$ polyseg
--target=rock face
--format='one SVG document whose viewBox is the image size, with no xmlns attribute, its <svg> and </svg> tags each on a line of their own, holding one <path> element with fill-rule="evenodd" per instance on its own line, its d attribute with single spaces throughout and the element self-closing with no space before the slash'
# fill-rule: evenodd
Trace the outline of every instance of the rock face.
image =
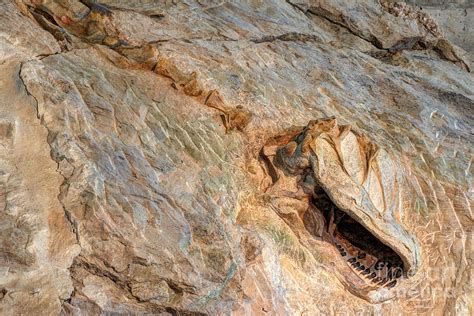
<svg viewBox="0 0 474 316">
<path fill-rule="evenodd" d="M 474 108 L 473 76 L 464 51 L 448 41 L 434 19 L 416 9 L 383 1 L 294 0 L 282 1 L 134 1 L 18 0 L 0 2 L 0 217 L 0 313 L 6 315 L 193 314 L 227 315 L 362 314 L 468 314 L 472 312 L 472 267 Z"/>
<path fill-rule="evenodd" d="M 426 12 L 431 16 L 436 19 L 437 23 L 441 26 L 445 36 L 455 44 L 465 49 L 466 51 L 471 52 L 471 57 L 474 53 L 474 40 L 471 35 L 473 26 L 471 22 L 474 17 L 474 2 L 467 0 L 452 0 L 448 1 L 444 0 L 411 0 L 406 2 L 421 9 Z"/>
<path fill-rule="evenodd" d="M 474 39 L 472 35 L 473 30 L 474 8 L 474 2 L 469 0 L 408 0 L 407 3 L 419 9 L 415 11 L 426 12 L 430 16 L 435 19 L 445 37 L 453 43 L 463 48 L 467 53 L 466 58 L 470 60 L 471 64 L 474 62 Z M 404 6 L 400 1 L 397 6 Z"/>
</svg>

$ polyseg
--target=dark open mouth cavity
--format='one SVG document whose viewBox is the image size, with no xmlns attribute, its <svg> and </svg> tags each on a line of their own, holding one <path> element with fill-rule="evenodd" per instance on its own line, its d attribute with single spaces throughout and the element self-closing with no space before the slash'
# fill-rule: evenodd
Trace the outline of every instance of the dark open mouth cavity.
<svg viewBox="0 0 474 316">
<path fill-rule="evenodd" d="M 312 202 L 316 209 L 323 214 L 325 225 L 325 231 L 323 234 L 323 238 L 335 246 L 342 257 L 352 269 L 352 271 L 368 284 L 372 286 L 391 288 L 395 286 L 397 282 L 404 274 L 404 267 L 403 262 L 399 255 L 388 246 L 383 243 L 378 239 L 363 226 L 335 205 L 325 191 L 320 187 L 316 186 L 314 194 L 312 198 Z"/>
</svg>

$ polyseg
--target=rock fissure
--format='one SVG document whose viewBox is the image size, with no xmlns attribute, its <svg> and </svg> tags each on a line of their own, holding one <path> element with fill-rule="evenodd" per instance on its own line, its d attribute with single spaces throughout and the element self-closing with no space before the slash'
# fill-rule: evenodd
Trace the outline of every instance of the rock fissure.
<svg viewBox="0 0 474 316">
<path fill-rule="evenodd" d="M 174 307 L 166 304 L 157 303 L 156 299 L 160 296 L 146 298 L 134 293 L 133 286 L 141 283 L 139 282 L 133 282 L 121 273 L 117 271 L 112 272 L 107 269 L 115 269 L 112 267 L 108 266 L 106 262 L 102 262 L 105 268 L 102 268 L 79 255 L 74 260 L 74 262 L 70 268 L 73 273 L 80 273 L 79 270 L 83 269 L 92 275 L 105 278 L 109 280 L 118 287 L 124 290 L 127 294 L 128 298 L 138 303 L 147 304 L 149 309 L 155 312 L 172 312 L 173 315 L 207 315 L 207 314 Z M 194 291 L 190 291 L 185 287 L 183 287 L 172 280 L 163 279 L 173 291 L 180 295 L 185 292 L 194 293 Z M 143 283 L 149 283 L 149 281 L 144 281 Z"/>
<path fill-rule="evenodd" d="M 258 44 L 277 41 L 278 40 L 282 41 L 299 42 L 303 42 L 314 41 L 319 42 L 322 40 L 316 35 L 312 34 L 293 32 L 289 32 L 291 33 L 286 33 L 279 35 L 271 35 L 256 39 L 253 39 L 250 41 Z"/>
<path fill-rule="evenodd" d="M 47 130 L 48 134 L 48 140 L 51 133 L 52 133 L 42 119 L 40 115 L 39 108 L 39 103 L 37 98 L 30 92 L 26 83 L 22 75 L 23 65 L 29 61 L 25 61 L 20 64 L 20 68 L 18 73 L 18 77 L 22 83 L 24 87 L 27 94 L 35 100 L 36 117 L 40 122 L 41 125 Z M 61 198 L 60 199 L 61 191 L 57 198 L 63 209 L 64 217 L 69 225 L 70 229 L 74 234 L 76 238 L 77 244 L 80 245 L 79 230 L 78 225 L 76 221 L 71 214 L 66 208 Z M 54 149 L 51 144 L 49 140 L 46 141 L 50 147 L 50 156 L 53 161 L 59 166 L 60 161 L 56 159 L 54 154 Z M 63 182 L 60 187 L 60 192 L 63 187 L 68 187 L 68 179 L 62 175 L 63 179 Z"/>
<path fill-rule="evenodd" d="M 24 61 L 20 63 L 20 65 L 18 73 L 18 77 L 20 80 L 28 96 L 29 96 L 33 98 L 35 102 L 36 118 L 39 119 L 40 119 L 40 117 L 38 107 L 39 103 L 36 97 L 29 91 L 28 87 L 25 82 L 22 76 L 23 65 L 29 61 Z"/>
<path fill-rule="evenodd" d="M 376 58 L 389 57 L 396 53 L 406 50 L 419 50 L 434 51 L 440 58 L 453 63 L 465 71 L 470 72 L 470 66 L 466 60 L 459 56 L 459 53 L 453 45 L 444 39 L 434 23 L 425 13 L 420 13 L 421 17 L 409 11 L 411 19 L 418 19 L 424 25 L 425 29 L 434 35 L 434 38 L 429 38 L 424 35 L 419 35 L 411 37 L 405 37 L 401 39 L 396 43 L 388 47 L 376 36 L 366 30 L 360 30 L 347 21 L 345 16 L 340 12 L 338 16 L 320 6 L 304 8 L 302 8 L 297 4 L 293 4 L 290 0 L 286 1 L 291 4 L 294 8 L 306 14 L 312 14 L 324 19 L 329 22 L 345 29 L 355 36 L 369 43 L 378 50 L 373 52 L 368 52 L 368 54 Z M 391 6 L 386 3 L 380 6 L 393 13 L 395 9 L 386 9 Z M 407 11 L 408 6 L 404 5 L 402 10 Z M 363 33 L 369 33 L 364 35 Z"/>
<path fill-rule="evenodd" d="M 61 27 L 57 23 L 48 13 L 39 9 L 35 8 L 30 6 L 29 11 L 41 28 L 50 33 L 56 40 L 61 48 L 61 52 L 68 51 L 72 50 L 72 40 L 67 32 Z M 48 56 L 52 54 L 39 55 L 42 56 Z"/>
<path fill-rule="evenodd" d="M 56 163 L 58 167 L 55 171 L 59 173 L 59 161 L 55 159 L 54 150 L 50 140 L 49 140 L 51 133 L 44 121 L 40 116 L 38 99 L 30 91 L 23 77 L 22 73 L 24 65 L 30 61 L 25 61 L 20 63 L 20 68 L 18 73 L 18 77 L 20 80 L 26 92 L 30 97 L 34 99 L 35 105 L 36 118 L 39 120 L 41 126 L 46 129 L 48 134 L 46 143 L 50 146 L 50 158 Z M 80 237 L 79 226 L 77 222 L 73 217 L 70 211 L 68 211 L 61 197 L 63 189 L 68 186 L 68 178 L 61 174 L 63 181 L 60 186 L 58 196 L 56 197 L 63 210 L 64 217 L 68 225 L 68 227 L 74 235 L 77 245 L 81 246 Z M 70 276 L 75 260 L 78 257 L 73 257 L 71 263 L 67 268 Z M 70 300 L 72 296 L 72 292 L 67 298 L 60 298 L 64 302 Z M 79 250 L 76 256 L 81 255 Z M 72 291 L 75 291 L 74 287 Z"/>
<path fill-rule="evenodd" d="M 344 18 L 342 13 L 339 18 L 335 17 L 328 11 L 320 7 L 316 8 L 307 8 L 306 10 L 302 8 L 297 4 L 292 3 L 291 0 L 286 0 L 290 5 L 297 10 L 301 11 L 304 15 L 309 14 L 315 15 L 322 18 L 331 23 L 343 28 L 348 31 L 353 35 L 359 38 L 372 45 L 378 49 L 384 49 L 383 45 L 382 45 L 378 39 L 373 36 L 369 38 L 362 35 L 353 28 L 344 23 Z M 341 19 L 343 21 L 337 21 Z"/>
</svg>

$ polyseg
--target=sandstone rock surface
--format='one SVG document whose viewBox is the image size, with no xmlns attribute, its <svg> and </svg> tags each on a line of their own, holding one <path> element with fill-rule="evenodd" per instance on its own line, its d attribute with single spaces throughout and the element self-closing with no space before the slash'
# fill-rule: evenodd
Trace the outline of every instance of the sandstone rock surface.
<svg viewBox="0 0 474 316">
<path fill-rule="evenodd" d="M 435 21 L 412 8 L 396 7 L 385 1 L 294 0 L 246 1 L 152 1 L 0 0 L 0 8 L 0 315 L 77 315 L 132 314 L 216 315 L 451 314 L 472 314 L 474 89 L 470 63 L 463 50 L 444 38 Z"/>
</svg>

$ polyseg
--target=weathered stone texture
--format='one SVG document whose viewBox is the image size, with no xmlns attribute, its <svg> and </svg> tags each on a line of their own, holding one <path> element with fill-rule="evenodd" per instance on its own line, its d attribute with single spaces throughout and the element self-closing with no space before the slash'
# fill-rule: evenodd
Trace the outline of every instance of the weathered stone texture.
<svg viewBox="0 0 474 316">
<path fill-rule="evenodd" d="M 162 314 L 288 315 L 303 314 L 435 314 L 472 313 L 472 240 L 474 97 L 472 69 L 462 50 L 450 42 L 416 10 L 402 16 L 383 1 L 281 0 L 263 1 L 140 1 L 6 0 L 0 2 L 0 313 L 33 315 Z M 322 186 L 333 202 L 399 255 L 407 270 L 396 287 L 359 291 L 334 246 L 322 237 L 325 227 L 307 190 L 316 184 Z M 334 116 L 339 124 L 352 126 L 321 131 L 308 122 Z M 278 151 L 290 157 L 285 163 L 273 159 Z M 301 178 L 311 168 L 311 182 Z"/>
</svg>

